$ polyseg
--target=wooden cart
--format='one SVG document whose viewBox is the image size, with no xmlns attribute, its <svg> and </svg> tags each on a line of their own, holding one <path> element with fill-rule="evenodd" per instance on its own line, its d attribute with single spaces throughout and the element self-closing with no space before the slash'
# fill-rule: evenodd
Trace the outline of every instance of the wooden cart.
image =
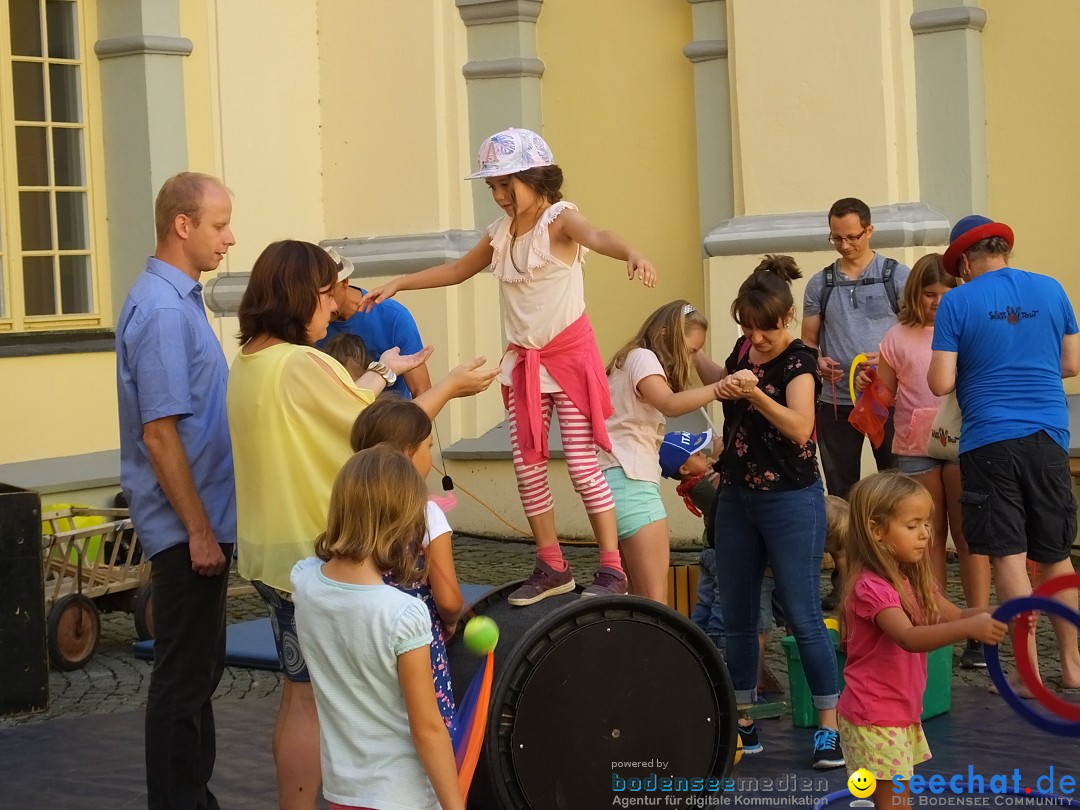
<svg viewBox="0 0 1080 810">
<path fill-rule="evenodd" d="M 100 638 L 101 628 L 100 611 L 121 610 L 133 613 L 139 639 L 152 637 L 152 622 L 150 606 L 150 561 L 145 558 L 126 509 L 71 507 L 42 512 L 42 555 L 45 609 L 47 617 L 47 645 L 52 665 L 61 671 L 81 668 L 92 658 Z"/>
</svg>

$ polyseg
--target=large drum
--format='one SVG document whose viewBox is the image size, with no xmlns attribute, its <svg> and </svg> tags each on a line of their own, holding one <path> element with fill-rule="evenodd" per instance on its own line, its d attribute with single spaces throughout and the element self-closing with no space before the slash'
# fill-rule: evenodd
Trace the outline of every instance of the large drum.
<svg viewBox="0 0 1080 810">
<path fill-rule="evenodd" d="M 637 597 L 580 598 L 578 593 L 551 597 L 528 607 L 511 607 L 505 597 L 521 583 L 515 582 L 489 592 L 472 605 L 465 616 L 487 615 L 500 627 L 486 737 L 468 803 L 475 810 L 534 808 L 538 810 L 593 810 L 612 806 L 616 797 L 708 796 L 730 771 L 736 751 L 737 717 L 732 685 L 720 653 L 705 633 L 681 614 L 655 602 Z M 481 661 L 460 643 L 458 633 L 447 646 L 455 694 L 458 701 Z"/>
</svg>

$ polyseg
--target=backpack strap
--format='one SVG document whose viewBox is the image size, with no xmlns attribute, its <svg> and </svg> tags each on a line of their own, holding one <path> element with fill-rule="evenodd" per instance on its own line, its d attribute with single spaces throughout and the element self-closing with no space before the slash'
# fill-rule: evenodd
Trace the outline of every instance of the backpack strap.
<svg viewBox="0 0 1080 810">
<path fill-rule="evenodd" d="M 882 281 L 894 315 L 899 314 L 900 309 L 899 298 L 894 279 L 894 274 L 898 264 L 897 260 L 890 258 L 886 258 L 884 262 Z"/>
<path fill-rule="evenodd" d="M 836 266 L 835 262 L 824 268 L 824 283 L 820 301 L 820 311 L 819 316 L 822 323 L 825 321 L 827 304 L 835 287 L 840 286 L 863 286 L 879 283 L 884 283 L 885 291 L 894 315 L 899 314 L 900 308 L 899 295 L 894 279 L 898 262 L 891 258 L 884 258 L 882 278 L 873 278 L 861 277 L 854 281 L 838 281 Z"/>
<path fill-rule="evenodd" d="M 824 278 L 824 283 L 819 303 L 819 317 L 822 323 L 824 323 L 828 303 L 832 293 L 837 284 L 837 280 L 836 263 L 835 262 L 823 268 Z"/>
</svg>

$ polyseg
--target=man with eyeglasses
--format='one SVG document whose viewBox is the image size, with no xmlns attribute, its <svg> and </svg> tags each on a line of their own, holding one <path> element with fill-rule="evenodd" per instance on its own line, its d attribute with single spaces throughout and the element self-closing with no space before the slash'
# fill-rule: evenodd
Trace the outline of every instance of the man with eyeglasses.
<svg viewBox="0 0 1080 810">
<path fill-rule="evenodd" d="M 908 267 L 873 251 L 870 245 L 873 229 L 870 208 L 857 198 L 844 198 L 834 203 L 829 212 L 829 241 L 841 257 L 809 280 L 804 295 L 802 339 L 808 346 L 819 348 L 819 371 L 824 384 L 817 411 L 817 438 L 829 494 L 846 498 L 849 490 L 861 477 L 861 458 L 865 436 L 847 422 L 853 407 L 847 382 L 850 367 L 858 354 L 866 354 L 871 365 L 876 365 L 881 338 L 895 323 L 902 291 L 910 271 Z M 879 471 L 896 466 L 892 451 L 893 425 L 890 415 L 882 444 L 873 451 Z"/>
</svg>

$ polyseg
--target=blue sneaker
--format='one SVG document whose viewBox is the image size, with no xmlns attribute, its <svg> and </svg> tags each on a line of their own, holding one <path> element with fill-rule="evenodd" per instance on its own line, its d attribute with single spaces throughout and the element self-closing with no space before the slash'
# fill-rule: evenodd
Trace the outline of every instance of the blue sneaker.
<svg viewBox="0 0 1080 810">
<path fill-rule="evenodd" d="M 813 767 L 821 770 L 843 767 L 846 763 L 842 750 L 838 733 L 834 728 L 822 727 L 814 733 L 814 744 Z"/>
<path fill-rule="evenodd" d="M 760 742 L 758 732 L 755 724 L 747 726 L 738 725 L 738 732 L 742 747 L 743 754 L 755 754 L 763 751 L 763 747 Z"/>
</svg>

